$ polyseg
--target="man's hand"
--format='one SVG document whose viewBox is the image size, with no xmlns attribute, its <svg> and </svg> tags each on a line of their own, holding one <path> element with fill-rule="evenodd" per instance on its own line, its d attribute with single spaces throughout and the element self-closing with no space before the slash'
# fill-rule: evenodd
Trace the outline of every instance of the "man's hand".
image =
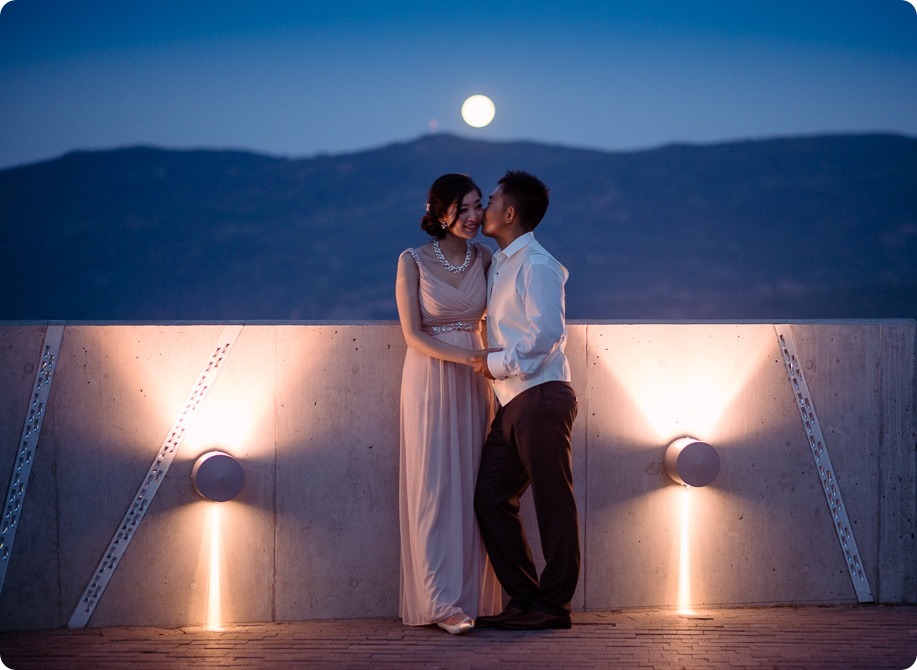
<svg viewBox="0 0 917 670">
<path fill-rule="evenodd" d="M 478 373 L 483 375 L 487 378 L 491 380 L 495 379 L 490 372 L 487 366 L 486 355 L 475 354 L 470 357 L 470 363 L 472 368 Z"/>
</svg>

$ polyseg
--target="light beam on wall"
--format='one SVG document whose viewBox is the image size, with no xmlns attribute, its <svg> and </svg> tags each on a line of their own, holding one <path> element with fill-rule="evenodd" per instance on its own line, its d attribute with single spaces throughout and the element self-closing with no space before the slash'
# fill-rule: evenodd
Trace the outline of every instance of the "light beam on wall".
<svg viewBox="0 0 917 670">
<path fill-rule="evenodd" d="M 223 557 L 221 504 L 235 498 L 240 492 L 244 484 L 244 472 L 238 461 L 228 454 L 218 450 L 214 450 L 200 456 L 193 467 L 191 477 L 194 488 L 202 497 L 215 503 L 208 506 L 209 545 L 208 586 L 206 628 L 210 630 L 222 630 L 223 617 L 222 608 L 222 563 Z"/>
<path fill-rule="evenodd" d="M 694 434 L 716 439 L 720 436 L 716 429 L 724 415 L 758 370 L 770 360 L 774 349 L 773 334 L 770 326 L 751 329 L 747 326 L 721 325 L 679 325 L 669 327 L 630 325 L 617 331 L 590 327 L 588 346 L 597 356 L 646 419 L 648 426 L 656 435 L 648 444 L 657 444 L 678 435 Z M 629 422 L 621 428 L 633 429 L 633 435 L 618 435 L 623 438 L 632 437 L 638 442 L 646 442 L 646 427 Z"/>
<path fill-rule="evenodd" d="M 692 592 L 692 557 L 691 553 L 693 534 L 695 488 L 703 487 L 712 483 L 719 472 L 720 460 L 717 451 L 710 445 L 690 437 L 682 437 L 669 444 L 665 451 L 664 464 L 667 473 L 671 479 L 680 485 L 677 500 L 680 539 L 679 544 L 678 584 L 676 604 L 676 612 L 681 615 L 694 615 Z"/>
<path fill-rule="evenodd" d="M 679 561 L 676 612 L 682 615 L 694 615 L 691 585 L 692 578 L 691 571 L 691 548 L 693 509 L 693 493 L 688 486 L 681 486 L 677 498 L 680 537 L 679 542 Z"/>
<path fill-rule="evenodd" d="M 209 568 L 206 628 L 210 630 L 222 630 L 223 619 L 222 608 L 222 572 L 221 568 L 223 556 L 222 535 L 222 524 L 221 505 L 215 503 L 208 506 L 207 522 L 209 526 Z"/>
</svg>

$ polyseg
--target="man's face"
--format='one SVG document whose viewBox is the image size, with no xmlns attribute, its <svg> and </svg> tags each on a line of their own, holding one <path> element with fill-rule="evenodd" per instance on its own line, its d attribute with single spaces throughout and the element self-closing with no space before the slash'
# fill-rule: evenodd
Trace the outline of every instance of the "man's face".
<svg viewBox="0 0 917 670">
<path fill-rule="evenodd" d="M 502 185 L 498 185 L 494 190 L 489 197 L 487 205 L 484 211 L 483 234 L 489 237 L 493 237 L 495 232 L 499 231 L 500 225 L 503 221 L 506 207 L 504 197 L 502 191 Z"/>
</svg>

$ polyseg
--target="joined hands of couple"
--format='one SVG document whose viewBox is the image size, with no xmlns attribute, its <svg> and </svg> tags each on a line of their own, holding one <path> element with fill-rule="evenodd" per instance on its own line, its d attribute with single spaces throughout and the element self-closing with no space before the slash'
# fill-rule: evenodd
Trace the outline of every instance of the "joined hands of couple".
<svg viewBox="0 0 917 670">
<path fill-rule="evenodd" d="M 491 380 L 495 380 L 495 377 L 492 375 L 487 366 L 487 355 L 490 353 L 502 351 L 500 348 L 491 348 L 484 350 L 480 350 L 472 354 L 469 359 L 469 364 L 474 370 L 476 372 Z"/>
</svg>

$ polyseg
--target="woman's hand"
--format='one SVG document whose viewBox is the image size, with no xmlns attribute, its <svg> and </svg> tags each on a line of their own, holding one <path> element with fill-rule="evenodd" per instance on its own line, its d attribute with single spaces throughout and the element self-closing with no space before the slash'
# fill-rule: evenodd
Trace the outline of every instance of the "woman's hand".
<svg viewBox="0 0 917 670">
<path fill-rule="evenodd" d="M 486 349 L 482 349 L 470 352 L 468 363 L 476 372 L 483 375 L 489 379 L 493 380 L 494 378 L 491 374 L 487 365 L 487 357 L 489 353 L 499 352 L 503 350 L 499 348 L 490 348 Z"/>
</svg>

